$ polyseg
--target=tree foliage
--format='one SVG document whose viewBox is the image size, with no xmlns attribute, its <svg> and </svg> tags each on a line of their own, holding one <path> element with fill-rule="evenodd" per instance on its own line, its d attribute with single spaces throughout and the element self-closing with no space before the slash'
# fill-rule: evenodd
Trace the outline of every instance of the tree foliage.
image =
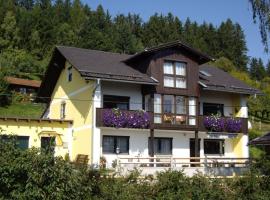
<svg viewBox="0 0 270 200">
<path fill-rule="evenodd" d="M 114 200 L 155 199 L 207 199 L 212 200 L 219 199 L 226 200 L 249 199 L 269 199 L 270 191 L 270 178 L 269 180 L 270 165 L 269 158 L 265 157 L 257 161 L 252 171 L 242 176 L 233 178 L 212 178 L 198 174 L 192 177 L 186 176 L 183 172 L 170 170 L 158 173 L 156 177 L 150 176 L 144 178 L 140 177 L 138 169 L 125 176 L 109 175 L 105 172 L 90 169 L 83 166 L 76 166 L 66 160 L 56 157 L 49 151 L 41 151 L 37 149 L 20 150 L 16 146 L 16 137 L 11 136 L 8 143 L 0 137 L 0 199 L 12 199 L 16 200 L 27 199 L 35 199 L 39 200 L 48 199 L 74 199 L 107 199 Z"/>
<path fill-rule="evenodd" d="M 252 7 L 253 13 L 253 17 L 254 23 L 256 23 L 258 19 L 259 23 L 259 26 L 262 42 L 263 43 L 265 47 L 265 51 L 268 52 L 269 49 L 268 44 L 269 37 L 270 33 L 270 22 L 269 18 L 270 12 L 270 1 L 268 0 L 249 0 L 250 3 Z"/>
<path fill-rule="evenodd" d="M 52 51 L 55 45 L 67 45 L 86 48 L 108 51 L 131 54 L 138 52 L 147 47 L 175 40 L 181 40 L 210 55 L 217 58 L 221 57 L 225 57 L 232 61 L 237 69 L 245 70 L 247 66 L 246 43 L 243 31 L 239 24 L 233 22 L 229 19 L 216 27 L 209 23 L 199 24 L 190 20 L 182 21 L 171 13 L 165 15 L 156 13 L 144 22 L 139 15 L 130 13 L 126 15 L 120 14 L 114 17 L 100 5 L 96 9 L 92 9 L 80 0 L 18 0 L 14 1 L 10 0 L 0 0 L 0 59 L 5 61 L 0 65 L 7 68 L 13 64 L 14 68 L 20 69 L 20 74 L 31 72 L 37 74 L 43 74 L 46 67 Z M 14 58 L 9 61 L 5 58 L 12 58 L 15 52 L 20 55 L 20 59 Z M 18 62 L 15 60 L 22 60 L 24 66 L 17 68 Z M 17 75 L 16 70 L 11 73 Z"/>
</svg>

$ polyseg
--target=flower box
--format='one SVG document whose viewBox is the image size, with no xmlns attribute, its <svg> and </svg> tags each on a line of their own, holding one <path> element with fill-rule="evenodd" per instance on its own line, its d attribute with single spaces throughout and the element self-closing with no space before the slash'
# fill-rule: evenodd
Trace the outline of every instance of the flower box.
<svg viewBox="0 0 270 200">
<path fill-rule="evenodd" d="M 105 109 L 103 113 L 103 123 L 106 127 L 125 128 L 140 128 L 144 129 L 149 128 L 150 122 L 150 118 L 149 113 L 146 112 L 142 110 L 134 111 L 124 111 L 117 109 Z"/>
<path fill-rule="evenodd" d="M 215 132 L 223 132 L 234 133 L 238 133 L 241 131 L 242 127 L 242 122 L 240 119 L 232 118 L 224 118 L 217 115 L 213 115 L 205 117 L 203 122 L 205 127 L 208 131 Z"/>
</svg>

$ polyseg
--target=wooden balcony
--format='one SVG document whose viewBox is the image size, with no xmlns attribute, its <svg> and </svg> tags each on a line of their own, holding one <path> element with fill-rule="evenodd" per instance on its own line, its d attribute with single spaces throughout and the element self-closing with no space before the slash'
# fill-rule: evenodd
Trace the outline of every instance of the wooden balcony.
<svg viewBox="0 0 270 200">
<path fill-rule="evenodd" d="M 212 132 L 208 130 L 207 130 L 204 125 L 204 118 L 207 116 L 197 116 L 195 125 L 187 125 L 188 121 L 184 124 L 177 124 L 173 122 L 171 123 L 164 123 L 163 119 L 161 123 L 154 123 L 154 119 L 153 114 L 152 112 L 145 112 L 146 114 L 147 119 L 149 119 L 149 125 L 145 126 L 145 122 L 142 127 L 139 125 L 138 127 L 134 127 L 126 124 L 122 127 L 120 123 L 119 128 L 145 128 L 149 129 L 151 128 L 155 129 L 172 130 L 178 130 L 197 131 L 195 130 L 206 132 Z M 96 126 L 99 127 L 117 127 L 114 125 L 109 125 L 104 123 L 106 119 L 105 120 L 104 116 L 109 113 L 105 113 L 108 112 L 108 109 L 98 108 L 96 110 Z M 246 134 L 248 131 L 248 119 L 246 118 L 235 118 L 241 120 L 241 128 L 240 132 Z M 121 110 L 121 113 L 123 113 L 127 116 L 132 116 L 141 111 L 131 110 Z M 226 124 L 227 119 L 232 119 L 229 117 L 222 117 L 222 118 Z M 225 129 L 222 133 L 226 133 Z"/>
</svg>

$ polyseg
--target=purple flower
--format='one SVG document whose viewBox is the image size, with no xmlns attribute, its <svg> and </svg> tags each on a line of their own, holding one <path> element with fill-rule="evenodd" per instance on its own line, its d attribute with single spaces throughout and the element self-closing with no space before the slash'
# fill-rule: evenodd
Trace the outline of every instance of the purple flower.
<svg viewBox="0 0 270 200">
<path fill-rule="evenodd" d="M 210 115 L 212 116 L 208 116 L 204 118 L 204 125 L 207 130 L 215 132 L 221 132 L 223 131 L 225 127 L 225 123 L 224 119 L 220 117 L 215 115 Z"/>
<path fill-rule="evenodd" d="M 242 127 L 242 123 L 240 119 L 230 118 L 226 120 L 226 130 L 231 133 L 238 133 L 240 132 Z"/>
<path fill-rule="evenodd" d="M 105 109 L 103 115 L 103 121 L 104 125 L 108 127 L 125 128 L 148 128 L 150 124 L 150 117 L 148 113 L 144 111 L 122 111 L 118 109 Z"/>
</svg>

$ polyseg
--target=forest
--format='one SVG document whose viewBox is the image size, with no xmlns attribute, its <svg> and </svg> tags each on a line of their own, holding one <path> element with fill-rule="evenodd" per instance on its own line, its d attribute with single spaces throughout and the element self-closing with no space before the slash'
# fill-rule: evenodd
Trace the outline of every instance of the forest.
<svg viewBox="0 0 270 200">
<path fill-rule="evenodd" d="M 171 13 L 164 15 L 156 13 L 151 16 L 145 22 L 138 14 L 130 13 L 127 15 L 120 14 L 114 17 L 100 5 L 96 8 L 92 8 L 78 0 L 0 0 L 0 78 L 8 75 L 31 79 L 42 79 L 53 50 L 56 45 L 60 45 L 73 46 L 92 49 L 122 53 L 131 54 L 142 51 L 144 48 L 175 40 L 180 40 L 190 45 L 215 58 L 215 62 L 211 64 L 221 68 L 236 77 L 244 81 L 251 86 L 261 89 L 266 95 L 255 98 L 251 98 L 249 103 L 250 109 L 250 113 L 260 118 L 269 118 L 270 112 L 270 61 L 264 66 L 261 58 L 252 58 L 247 56 L 247 48 L 244 31 L 239 24 L 229 19 L 218 25 L 214 25 L 210 22 L 198 23 L 189 19 L 181 20 L 176 16 Z M 0 80 L 0 94 L 6 94 L 7 85 Z"/>
</svg>

